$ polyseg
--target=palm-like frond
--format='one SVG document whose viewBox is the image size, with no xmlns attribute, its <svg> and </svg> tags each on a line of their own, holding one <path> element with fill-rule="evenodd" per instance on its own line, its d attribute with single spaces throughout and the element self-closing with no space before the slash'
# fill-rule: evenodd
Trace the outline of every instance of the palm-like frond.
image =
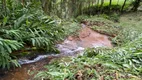
<svg viewBox="0 0 142 80">
<path fill-rule="evenodd" d="M 30 2 L 24 5 L 24 6 L 18 3 L 19 2 L 21 2 L 17 0 L 7 0 L 6 5 L 7 14 L 4 14 L 3 11 L 0 9 L 2 12 L 0 12 L 0 67 L 4 67 L 2 68 L 9 67 L 10 65 L 10 63 L 14 63 L 17 67 L 17 63 L 15 60 L 11 59 L 11 57 L 10 53 L 11 53 L 16 50 L 18 50 L 25 46 L 36 47 L 36 49 L 43 49 L 46 51 L 53 50 L 54 44 L 55 41 L 59 40 L 63 33 L 62 28 L 58 27 L 55 20 L 51 19 L 49 16 L 45 15 L 44 15 L 43 11 L 42 11 L 38 1 L 28 1 Z M 1 2 L 0 4 L 1 6 Z"/>
<path fill-rule="evenodd" d="M 23 44 L 18 42 L 14 40 L 12 40 L 4 39 L 0 38 L 0 58 L 1 56 L 0 61 L 0 67 L 7 68 L 5 67 L 9 68 L 11 66 L 9 65 L 12 59 L 11 60 L 10 54 L 10 52 L 11 54 L 13 50 L 17 50 L 23 47 Z"/>
<path fill-rule="evenodd" d="M 14 29 L 9 30 L 5 29 L 2 29 L 1 28 L 0 33 L 2 33 L 1 37 L 9 39 L 22 40 L 22 35 L 24 34 L 20 34 L 23 32 L 19 30 L 12 30 Z"/>
</svg>

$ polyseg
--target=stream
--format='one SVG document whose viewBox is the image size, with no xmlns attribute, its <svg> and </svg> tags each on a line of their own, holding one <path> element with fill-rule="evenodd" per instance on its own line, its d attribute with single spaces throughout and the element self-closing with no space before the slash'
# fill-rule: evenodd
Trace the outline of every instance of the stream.
<svg viewBox="0 0 142 80">
<path fill-rule="evenodd" d="M 109 37 L 106 35 L 101 34 L 97 32 L 96 32 L 84 24 L 80 24 L 82 25 L 81 31 L 80 29 L 79 34 L 78 36 L 68 36 L 61 44 L 57 44 L 56 46 L 57 48 L 60 52 L 60 54 L 51 54 L 43 55 L 39 55 L 35 58 L 31 60 L 31 59 L 26 58 L 22 58 L 17 61 L 22 65 L 21 68 L 17 68 L 7 71 L 2 72 L 0 75 L 0 80 L 32 80 L 34 76 L 34 74 L 30 74 L 31 71 L 37 71 L 48 70 L 42 66 L 44 66 L 47 65 L 50 61 L 51 60 L 55 58 L 58 58 L 68 56 L 75 56 L 83 54 L 84 49 L 87 48 L 105 47 L 109 47 L 111 48 L 113 47 L 110 40 L 109 41 Z"/>
</svg>

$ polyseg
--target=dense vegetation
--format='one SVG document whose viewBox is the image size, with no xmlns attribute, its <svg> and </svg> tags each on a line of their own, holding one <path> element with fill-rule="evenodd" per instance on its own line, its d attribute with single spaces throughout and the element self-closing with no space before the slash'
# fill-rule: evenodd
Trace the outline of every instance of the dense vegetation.
<svg viewBox="0 0 142 80">
<path fill-rule="evenodd" d="M 132 10 L 127 8 L 129 7 L 133 7 L 133 10 L 136 11 L 137 9 L 136 7 L 139 2 L 140 4 L 140 0 L 136 0 L 136 3 L 135 0 L 88 0 L 90 1 L 86 0 L 71 0 L 73 1 L 67 0 L 51 0 L 49 1 L 45 0 L 41 0 L 43 5 L 41 6 L 43 6 L 43 10 L 47 13 L 49 14 L 47 15 L 52 15 L 50 16 L 56 15 L 61 18 L 66 18 L 75 17 L 82 14 L 87 14 L 91 15 L 103 13 L 107 13 L 107 14 L 111 13 L 115 11 L 116 12 L 120 12 L 127 11 Z"/>
<path fill-rule="evenodd" d="M 39 49 L 45 51 L 53 51 L 55 50 L 54 46 L 54 42 L 60 40 L 61 38 L 62 32 L 63 32 L 61 27 L 56 25 L 59 23 L 57 21 L 52 19 L 48 16 L 44 14 L 40 6 L 36 6 L 40 3 L 38 2 L 27 2 L 27 5 L 23 6 L 23 4 L 18 4 L 20 3 L 14 0 L 8 0 L 6 4 L 6 6 L 7 6 L 3 12 L 1 12 L 0 19 L 1 17 L 0 30 L 0 67 L 5 68 L 9 68 L 11 63 L 14 63 L 17 67 L 18 65 L 18 64 L 15 59 L 14 56 L 15 55 L 10 53 L 15 52 L 15 54 L 18 54 L 23 53 L 27 51 L 37 50 Z M 18 51 L 18 52 L 15 51 L 19 50 Z"/>
<path fill-rule="evenodd" d="M 129 16 L 125 16 L 119 15 L 122 13 L 136 11 L 140 5 L 141 0 L 35 0 L 0 0 L 0 11 L 1 9 L 0 16 L 0 68 L 3 69 L 9 68 L 13 66 L 19 67 L 20 65 L 17 61 L 17 55 L 23 55 L 31 53 L 32 51 L 57 52 L 55 45 L 57 43 L 70 34 L 74 34 L 76 30 L 80 29 L 79 24 L 82 20 L 88 22 L 92 29 L 100 33 L 105 34 L 109 36 L 114 46 L 112 49 L 108 48 L 89 48 L 84 51 L 84 55 L 76 57 L 77 58 L 67 57 L 59 59 L 55 59 L 47 65 L 48 71 L 42 71 L 38 73 L 35 77 L 35 79 L 64 80 L 114 80 L 112 79 L 119 80 L 141 80 L 142 78 L 142 27 L 141 29 L 142 21 L 141 23 L 142 17 L 141 12 L 137 12 L 137 15 L 138 16 L 133 17 L 136 13 L 126 14 Z M 102 25 L 93 25 L 99 23 Z"/>
<path fill-rule="evenodd" d="M 64 79 L 71 80 L 89 80 L 114 80 L 112 79 L 121 80 L 141 80 L 142 70 L 142 55 L 141 51 L 142 47 L 142 40 L 141 27 L 140 25 L 142 24 L 140 20 L 139 22 L 139 18 L 141 20 L 140 16 L 142 16 L 140 11 L 140 13 L 136 14 L 139 16 L 132 17 L 133 14 L 129 14 L 129 16 L 120 16 L 122 17 L 118 20 L 121 22 L 117 23 L 104 18 L 106 18 L 106 16 L 102 15 L 102 17 L 92 16 L 94 17 L 86 17 L 85 19 L 84 15 L 82 20 L 86 20 L 87 21 L 92 23 L 90 24 L 94 24 L 97 22 L 102 23 L 100 22 L 104 22 L 106 24 L 99 26 L 100 25 L 96 26 L 97 25 L 92 26 L 93 29 L 105 34 L 112 36 L 111 38 L 114 45 L 118 45 L 112 49 L 108 48 L 90 48 L 86 49 L 86 50 L 82 56 L 78 56 L 77 58 L 67 57 L 59 59 L 55 59 L 50 62 L 49 65 L 45 66 L 48 70 L 49 71 L 41 71 L 36 75 L 36 79 L 42 78 L 43 79 L 60 80 Z M 113 35 L 111 34 L 115 34 L 118 36 L 113 37 Z M 79 19 L 79 21 L 81 17 L 80 15 Z"/>
</svg>

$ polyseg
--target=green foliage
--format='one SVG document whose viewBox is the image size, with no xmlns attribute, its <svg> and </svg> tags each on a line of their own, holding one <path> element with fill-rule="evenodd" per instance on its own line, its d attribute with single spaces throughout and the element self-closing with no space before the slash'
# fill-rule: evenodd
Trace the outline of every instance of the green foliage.
<svg viewBox="0 0 142 80">
<path fill-rule="evenodd" d="M 64 30 L 64 34 L 65 36 L 72 35 L 77 35 L 78 34 L 78 30 L 82 27 L 81 26 L 78 21 L 72 20 L 67 21 L 63 20 L 65 22 L 61 22 L 63 23 L 61 24 Z"/>
<path fill-rule="evenodd" d="M 10 54 L 8 53 L 12 53 L 13 50 L 17 50 L 21 48 L 22 46 L 23 48 L 23 44 L 16 41 L 17 40 L 12 40 L 4 39 L 0 38 L 0 58 L 1 56 L 0 61 L 0 67 L 5 68 L 9 68 L 10 66 L 9 67 L 10 63 L 14 63 L 17 67 L 18 65 L 19 67 L 18 62 L 15 61 L 11 59 Z"/>
<path fill-rule="evenodd" d="M 137 38 L 139 35 L 140 34 L 142 33 L 141 28 L 142 30 L 141 25 L 142 25 L 141 21 L 138 20 L 141 20 L 141 15 L 142 17 L 141 12 L 137 12 L 137 13 L 134 17 L 134 13 L 126 14 L 128 15 L 124 15 L 120 18 L 120 22 L 116 25 L 122 26 L 120 30 L 119 29 L 119 34 L 114 38 L 112 40 L 113 42 L 119 44 L 117 45 L 122 45 L 128 42 L 130 42 Z"/>
<path fill-rule="evenodd" d="M 42 71 L 37 74 L 35 78 L 39 80 L 41 79 L 58 80 L 62 80 L 66 79 L 73 80 L 77 80 L 76 77 L 78 76 L 83 79 L 86 80 L 99 80 L 97 79 L 112 80 L 114 79 L 119 80 L 141 80 L 142 78 L 142 41 L 141 26 L 141 21 L 139 21 L 139 19 L 141 14 L 139 14 L 139 16 L 124 16 L 120 18 L 120 22 L 122 23 L 115 23 L 111 21 L 109 21 L 105 19 L 93 17 L 79 17 L 79 20 L 84 19 L 82 20 L 88 21 L 91 26 L 96 27 L 92 29 L 96 30 L 98 29 L 106 33 L 113 34 L 117 34 L 112 39 L 114 43 L 116 43 L 122 46 L 117 46 L 113 48 L 90 48 L 86 49 L 83 56 L 79 56 L 76 58 L 71 57 L 71 58 L 66 57 L 68 58 L 55 59 L 50 62 L 47 66 L 44 66 L 49 70 L 47 71 Z M 123 26 L 121 27 L 117 27 L 113 25 Z M 55 73 L 57 75 L 51 74 L 55 72 Z"/>
<path fill-rule="evenodd" d="M 112 13 L 113 11 L 116 12 L 114 11 L 120 12 L 120 8 L 121 9 L 124 2 L 124 0 L 112 0 L 111 6 L 108 4 L 110 4 L 110 0 L 103 0 L 103 4 L 102 5 L 102 0 L 76 0 L 71 1 L 65 0 L 53 0 L 47 1 L 41 0 L 44 11 L 48 14 L 52 16 L 56 16 L 55 15 L 61 18 L 68 18 L 75 17 L 82 14 L 94 14 L 92 15 L 99 13 Z M 127 0 L 124 8 L 125 8 L 124 10 L 128 9 L 129 5 L 134 1 L 132 0 Z"/>
<path fill-rule="evenodd" d="M 17 0 L 7 0 L 6 5 L 6 15 L 4 12 L 0 12 L 1 13 L 0 18 L 0 57 L 3 57 L 1 58 L 0 59 L 0 67 L 7 68 L 11 67 L 10 66 L 10 63 L 12 63 L 16 66 L 18 66 L 18 63 L 12 58 L 13 54 L 10 54 L 14 51 L 19 50 L 24 47 L 26 48 L 26 46 L 31 47 L 31 51 L 33 46 L 34 47 L 37 49 L 41 49 L 45 51 L 52 51 L 56 50 L 54 46 L 54 43 L 62 39 L 63 29 L 58 25 L 61 25 L 57 23 L 57 20 L 54 20 L 50 17 L 44 14 L 40 5 L 40 1 L 28 1 L 24 4 Z M 23 48 L 22 50 L 24 50 Z"/>
<path fill-rule="evenodd" d="M 101 16 L 105 17 L 104 18 L 111 20 L 115 22 L 119 22 L 119 19 L 120 15 L 116 13 L 112 13 L 114 14 L 106 15 L 105 14 Z"/>
<path fill-rule="evenodd" d="M 66 61 L 65 59 L 58 60 L 58 59 L 51 62 L 47 67 L 50 70 L 41 72 L 36 75 L 36 78 L 41 79 L 48 79 L 50 80 L 55 79 L 53 80 L 63 79 L 76 80 L 75 77 L 76 77 L 75 75 L 79 72 L 77 71 L 81 71 L 82 78 L 91 80 L 94 79 L 100 79 L 103 75 L 103 77 L 105 80 L 110 79 L 116 79 L 135 80 L 140 80 L 142 67 L 141 65 L 142 61 L 141 46 L 138 46 L 141 42 L 142 41 L 140 37 L 139 39 L 135 40 L 127 45 L 123 47 L 119 48 L 109 49 L 88 49 L 83 56 L 80 56 L 76 58 L 71 58 L 71 60 L 70 61 Z M 57 73 L 62 73 L 60 74 L 49 74 L 54 72 Z M 64 77 L 60 77 L 63 73 Z M 112 75 L 109 75 L 110 74 Z"/>
<path fill-rule="evenodd" d="M 103 15 L 98 16 L 100 17 L 96 16 L 84 16 L 86 17 L 82 16 L 79 16 L 77 19 L 77 20 L 82 21 L 83 21 L 87 22 L 87 26 L 88 25 L 94 30 L 97 32 L 102 33 L 100 34 L 104 34 L 110 37 L 110 40 L 112 40 L 112 43 L 115 45 L 113 46 L 120 45 L 122 41 L 121 42 L 118 40 L 125 40 L 123 39 L 122 38 L 122 34 L 121 36 L 123 29 L 123 27 L 110 18 L 114 18 L 105 14 L 101 14 Z M 118 37 L 119 36 L 121 37 Z"/>
</svg>

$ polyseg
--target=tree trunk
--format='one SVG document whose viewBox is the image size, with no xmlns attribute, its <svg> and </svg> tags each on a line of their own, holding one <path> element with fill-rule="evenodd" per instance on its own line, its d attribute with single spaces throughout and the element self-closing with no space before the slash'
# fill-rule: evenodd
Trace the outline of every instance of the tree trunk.
<svg viewBox="0 0 142 80">
<path fill-rule="evenodd" d="M 25 0 L 22 0 L 22 4 L 24 8 L 25 5 Z"/>
<path fill-rule="evenodd" d="M 125 0 L 122 6 L 121 11 L 122 13 L 125 6 L 127 0 Z"/>
<path fill-rule="evenodd" d="M 112 0 L 110 0 L 109 7 L 109 14 L 111 10 L 111 8 Z"/>
<path fill-rule="evenodd" d="M 99 0 L 97 0 L 97 8 L 99 11 Z"/>
<path fill-rule="evenodd" d="M 100 13 L 102 13 L 103 8 L 104 0 L 101 0 L 101 5 L 100 6 L 101 10 Z"/>
<path fill-rule="evenodd" d="M 117 2 L 117 7 L 119 4 L 119 0 Z"/>
</svg>

